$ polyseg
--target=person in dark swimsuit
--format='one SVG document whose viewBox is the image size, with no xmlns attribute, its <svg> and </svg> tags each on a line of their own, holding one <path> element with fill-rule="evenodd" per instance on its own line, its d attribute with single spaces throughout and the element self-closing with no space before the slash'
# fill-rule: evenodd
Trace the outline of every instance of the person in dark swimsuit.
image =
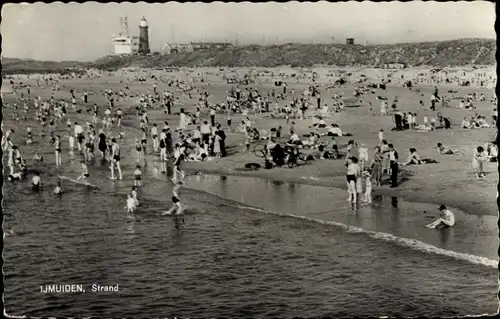
<svg viewBox="0 0 500 319">
<path fill-rule="evenodd" d="M 106 148 L 107 150 L 106 136 L 102 130 L 101 128 L 99 135 L 98 136 L 99 140 L 98 144 L 98 148 L 101 153 L 101 159 L 104 160 L 105 158 Z"/>
</svg>

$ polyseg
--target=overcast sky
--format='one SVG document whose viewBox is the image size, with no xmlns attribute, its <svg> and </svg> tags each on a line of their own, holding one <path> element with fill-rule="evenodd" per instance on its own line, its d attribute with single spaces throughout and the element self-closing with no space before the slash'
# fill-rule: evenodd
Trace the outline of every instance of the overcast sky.
<svg viewBox="0 0 500 319">
<path fill-rule="evenodd" d="M 131 35 L 138 35 L 138 22 L 144 16 L 148 21 L 152 40 L 151 47 L 152 51 L 160 51 L 166 42 L 182 43 L 192 41 L 228 41 L 240 44 L 258 43 L 263 44 L 294 42 L 310 43 L 315 42 L 329 43 L 334 42 L 345 42 L 345 37 L 353 37 L 361 44 L 413 42 L 470 38 L 495 38 L 494 24 L 495 18 L 495 9 L 492 3 L 476 1 L 470 2 L 398 2 L 382 3 L 364 2 L 326 3 L 240 3 L 186 3 L 148 4 L 144 3 L 104 4 L 93 2 L 64 4 L 60 3 L 46 4 L 12 4 L 3 6 L 1 30 L 3 39 L 2 48 L 4 57 L 30 58 L 42 60 L 78 60 L 89 61 L 112 53 L 111 38 L 120 32 L 119 17 L 127 15 Z"/>
</svg>

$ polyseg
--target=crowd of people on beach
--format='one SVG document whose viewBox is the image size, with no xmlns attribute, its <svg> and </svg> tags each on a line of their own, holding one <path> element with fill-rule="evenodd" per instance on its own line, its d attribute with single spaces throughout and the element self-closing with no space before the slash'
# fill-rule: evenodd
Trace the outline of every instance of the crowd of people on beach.
<svg viewBox="0 0 500 319">
<path fill-rule="evenodd" d="M 80 162 L 80 174 L 74 179 L 60 175 L 53 193 L 62 195 L 61 178 L 93 186 L 89 165 L 96 162 L 95 147 L 99 152 L 101 162 L 109 162 L 110 180 L 122 180 L 123 143 L 129 140 L 124 125 L 139 129 L 131 145 L 124 145 L 133 149 L 135 168 L 133 172 L 133 185 L 126 201 L 126 210 L 132 214 L 138 207 L 138 190 L 143 184 L 142 168 L 148 163 L 148 155 L 152 155 L 160 162 L 160 172 L 166 175 L 168 162 L 173 166 L 173 207 L 164 214 L 182 214 L 179 192 L 184 180 L 183 162 L 218 161 L 228 156 L 227 133 L 244 135 L 243 151 L 250 154 L 256 141 L 267 141 L 264 148 L 265 168 L 282 167 L 306 153 L 305 161 L 345 158 L 348 201 L 355 203 L 360 199 L 367 204 L 371 203 L 372 187 L 381 187 L 387 175 L 391 189 L 399 186 L 401 166 L 437 163 L 434 159 L 422 158 L 415 148 L 410 148 L 407 160 L 402 162 L 395 147 L 385 139 L 383 128 L 378 132 L 378 143 L 374 148 L 371 156 L 366 144 L 351 139 L 343 149 L 337 138 L 353 135 L 343 131 L 338 122 L 327 124 L 337 112 L 346 112 L 345 98 L 334 93 L 331 107 L 323 102 L 319 86 L 313 85 L 303 92 L 295 92 L 282 83 L 263 94 L 258 88 L 232 86 L 224 100 L 217 103 L 210 102 L 210 84 L 198 87 L 189 81 L 153 79 L 153 85 L 144 92 L 133 94 L 127 81 L 122 81 L 118 91 L 106 88 L 100 92 L 78 92 L 61 84 L 62 78 L 55 77 L 44 81 L 47 86 L 52 85 L 52 96 L 48 99 L 33 97 L 31 85 L 15 84 L 15 102 L 3 105 L 5 109 L 12 109 L 13 119 L 21 127 L 24 121 L 26 132 L 25 145 L 48 142 L 41 147 L 53 146 L 56 168 L 61 169 L 65 163 L 63 149 L 67 150 L 70 158 L 74 159 L 76 151 L 83 156 Z M 386 97 L 379 96 L 381 116 L 393 115 L 395 131 L 413 130 L 427 132 L 439 129 L 452 129 L 451 119 L 438 112 L 436 117 L 427 115 L 427 111 L 436 112 L 436 102 L 443 101 L 443 107 L 449 107 L 445 97 L 440 96 L 436 86 L 428 111 L 421 100 L 419 106 L 424 115 L 422 124 L 417 124 L 418 112 L 401 113 L 398 109 L 398 97 L 394 98 L 390 110 Z M 28 172 L 27 164 L 14 140 L 16 133 L 12 128 L 3 128 L 2 149 L 7 155 L 8 181 L 22 180 Z M 498 150 L 496 143 L 477 147 L 472 160 L 473 172 L 478 179 L 484 177 L 483 162 L 497 160 Z M 151 110 L 163 110 L 164 114 L 178 118 L 178 126 L 174 128 L 166 120 L 161 127 L 147 116 Z M 476 113 L 473 117 L 466 117 L 461 124 L 462 129 L 490 128 L 485 117 Z M 256 129 L 255 122 L 266 117 L 284 122 L 268 131 Z M 465 97 L 456 108 L 474 109 L 472 101 L 485 101 L 486 96 L 473 94 Z M 365 94 L 374 94 L 386 88 L 367 88 L 359 84 L 353 94 L 361 97 Z M 40 171 L 33 171 L 32 190 L 41 191 L 43 187 Z M 453 155 L 459 152 L 437 143 L 438 154 Z M 299 135 L 297 122 L 310 121 L 309 132 Z M 180 103 L 179 95 L 195 102 L 189 108 L 185 105 L 174 113 Z M 55 92 L 67 91 L 72 98 L 56 100 Z M 37 121 L 39 136 L 34 135 L 35 129 L 28 124 L 32 116 Z M 236 128 L 231 121 L 235 115 L 244 117 Z M 135 114 L 121 109 L 127 104 L 133 104 Z M 369 106 L 369 113 L 373 115 L 372 103 L 360 101 L 361 106 Z M 103 97 L 108 105 L 98 105 L 96 97 Z M 44 157 L 37 153 L 33 157 L 33 161 L 42 162 Z M 159 81 L 169 87 L 162 92 L 158 88 Z M 491 121 L 496 122 L 496 112 Z M 226 123 L 218 122 L 223 117 Z M 134 125 L 128 123 L 135 118 Z M 144 82 L 138 78 L 132 81 Z M 496 96 L 490 101 L 496 103 Z"/>
</svg>

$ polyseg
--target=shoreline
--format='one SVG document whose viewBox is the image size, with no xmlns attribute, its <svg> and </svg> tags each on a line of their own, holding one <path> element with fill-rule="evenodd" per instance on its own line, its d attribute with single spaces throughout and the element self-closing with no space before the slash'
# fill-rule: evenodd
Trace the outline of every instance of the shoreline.
<svg viewBox="0 0 500 319">
<path fill-rule="evenodd" d="M 338 180 L 327 180 L 319 178 L 314 179 L 295 176 L 291 176 L 284 174 L 271 174 L 259 173 L 261 170 L 253 171 L 237 171 L 233 169 L 215 169 L 199 167 L 185 167 L 185 171 L 187 175 L 199 172 L 203 174 L 225 176 L 249 177 L 267 180 L 294 183 L 308 185 L 336 188 L 346 190 L 345 184 Z M 403 199 L 407 201 L 419 203 L 440 205 L 441 203 L 435 200 L 432 195 L 422 194 L 416 194 L 414 190 L 401 188 L 397 189 L 390 189 L 383 187 L 373 189 L 373 195 L 378 195 L 396 197 Z M 468 215 L 473 215 L 498 216 L 495 214 L 482 214 L 472 209 L 475 204 L 465 200 L 455 200 L 451 193 L 446 196 L 439 195 L 448 206 L 456 208 Z"/>
</svg>

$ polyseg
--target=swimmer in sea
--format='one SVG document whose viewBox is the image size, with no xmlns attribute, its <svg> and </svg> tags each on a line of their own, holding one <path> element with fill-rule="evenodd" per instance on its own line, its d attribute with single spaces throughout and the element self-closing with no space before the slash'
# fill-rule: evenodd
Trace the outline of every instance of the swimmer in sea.
<svg viewBox="0 0 500 319">
<path fill-rule="evenodd" d="M 439 206 L 439 210 L 441 214 L 440 218 L 439 218 L 433 222 L 425 226 L 425 227 L 430 228 L 442 229 L 443 228 L 453 227 L 455 224 L 455 217 L 454 213 L 447 209 L 448 208 L 444 205 Z"/>
<path fill-rule="evenodd" d="M 40 176 L 40 172 L 36 171 L 35 174 L 32 179 L 32 187 L 33 191 L 38 192 L 42 190 L 42 185 Z"/>
<path fill-rule="evenodd" d="M 59 196 L 62 195 L 63 192 L 61 188 L 61 184 L 59 180 L 57 183 L 57 185 L 54 190 L 54 192 L 53 190 L 54 194 Z"/>
<path fill-rule="evenodd" d="M 179 198 L 179 190 L 181 186 L 181 184 L 176 184 L 173 189 L 172 192 L 173 193 L 172 200 L 173 205 L 169 210 L 162 213 L 162 215 L 172 215 L 172 214 L 175 210 L 176 212 L 174 215 L 181 215 L 183 211 L 183 208 Z"/>
</svg>

